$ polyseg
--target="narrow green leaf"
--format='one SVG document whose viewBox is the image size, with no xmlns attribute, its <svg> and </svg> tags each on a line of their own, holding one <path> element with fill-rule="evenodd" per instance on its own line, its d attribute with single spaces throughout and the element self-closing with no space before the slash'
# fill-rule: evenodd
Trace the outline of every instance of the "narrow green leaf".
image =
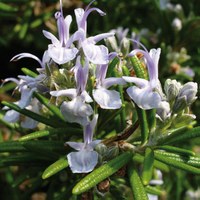
<svg viewBox="0 0 200 200">
<path fill-rule="evenodd" d="M 193 138 L 200 137 L 200 126 L 196 127 L 195 127 L 191 129 L 190 129 L 187 131 L 181 134 L 177 135 L 175 136 L 177 137 L 166 138 L 164 144 L 171 144 L 188 140 Z"/>
<path fill-rule="evenodd" d="M 154 161 L 153 166 L 158 169 L 159 169 L 164 172 L 168 173 L 169 171 L 169 167 L 165 164 L 159 161 L 154 159 Z M 133 156 L 132 160 L 134 161 L 142 164 L 144 161 L 144 156 L 141 155 L 137 153 Z"/>
<path fill-rule="evenodd" d="M 39 138 L 47 136 L 49 136 L 51 131 L 55 130 L 54 129 L 52 130 L 47 130 L 37 131 L 21 137 L 20 139 L 19 137 L 19 141 L 26 141 Z"/>
<path fill-rule="evenodd" d="M 169 152 L 180 153 L 178 154 L 189 155 L 194 156 L 195 154 L 193 151 L 177 147 L 166 145 L 162 145 L 164 146 L 158 146 L 154 148 L 156 149 L 160 149 L 165 150 Z"/>
<path fill-rule="evenodd" d="M 115 66 L 119 63 L 119 58 L 117 57 L 115 57 L 111 62 L 108 67 L 107 74 L 108 77 L 112 76 L 112 75 L 114 71 Z"/>
<path fill-rule="evenodd" d="M 156 187 L 153 187 L 149 185 L 145 187 L 145 189 L 147 193 L 159 196 L 165 196 L 166 194 L 166 192 L 161 190 Z"/>
<path fill-rule="evenodd" d="M 16 87 L 16 83 L 12 82 L 8 82 L 10 83 L 6 83 L 2 85 L 1 84 L 0 90 L 0 94 L 5 93 L 10 90 L 14 89 Z"/>
<path fill-rule="evenodd" d="M 19 31 L 19 37 L 20 39 L 24 39 L 24 38 L 26 35 L 29 27 L 29 23 L 28 22 L 24 22 L 23 25 L 22 23 Z"/>
<path fill-rule="evenodd" d="M 161 155 L 158 153 L 154 152 L 155 158 L 156 159 L 170 166 L 180 169 L 187 171 L 191 173 L 198 174 L 200 174 L 200 169 L 187 164 L 186 163 L 181 161 L 180 159 L 172 158 L 162 155 Z"/>
<path fill-rule="evenodd" d="M 126 115 L 125 106 L 123 106 L 120 114 L 121 121 L 120 125 L 121 123 L 121 130 L 125 129 L 126 125 Z M 125 105 L 124 96 L 123 86 L 122 85 L 118 85 L 118 90 L 120 94 L 121 100 L 123 105 Z"/>
<path fill-rule="evenodd" d="M 179 154 L 172 153 L 161 151 L 154 150 L 156 151 L 153 151 L 157 154 L 162 155 L 164 157 L 169 157 L 170 159 L 174 159 L 180 161 L 178 162 L 183 162 L 189 165 L 196 167 L 200 167 L 200 157 L 194 156 L 179 155 Z"/>
<path fill-rule="evenodd" d="M 121 126 L 120 128 L 121 130 L 125 129 L 126 125 L 126 117 L 125 106 L 123 106 L 120 114 L 120 122 L 121 120 L 120 124 Z M 123 87 L 122 85 L 118 85 L 117 87 L 120 94 L 121 102 L 122 100 L 122 105 L 125 105 L 124 96 L 124 92 Z M 117 70 L 113 70 L 113 73 L 115 77 L 121 77 L 121 73 L 120 75 L 119 73 Z"/>
<path fill-rule="evenodd" d="M 47 168 L 45 170 L 42 175 L 43 180 L 44 179 L 48 178 L 64 169 L 64 168 L 68 167 L 68 163 L 66 157 L 62 157 L 64 158 L 61 158 L 52 164 Z"/>
<path fill-rule="evenodd" d="M 42 95 L 38 93 L 34 92 L 34 96 L 44 105 L 56 116 L 63 121 L 64 121 L 64 119 L 60 111 L 60 110 L 57 106 L 53 105 L 48 101 L 50 100 L 46 98 Z"/>
<path fill-rule="evenodd" d="M 142 182 L 139 176 L 133 163 L 133 162 L 128 165 L 128 174 L 131 187 L 131 188 L 133 192 L 134 200 L 148 200 L 148 197 Z"/>
<path fill-rule="evenodd" d="M 150 131 L 154 129 L 156 126 L 156 109 L 152 109 L 150 110 L 146 110 L 147 119 L 149 128 Z"/>
<path fill-rule="evenodd" d="M 136 55 L 132 57 L 131 56 L 130 60 L 133 66 L 136 76 L 140 78 L 147 79 L 148 79 L 148 78 L 147 74 L 143 65 L 140 61 Z"/>
<path fill-rule="evenodd" d="M 37 140 L 33 141 L 33 140 L 31 141 L 26 141 L 22 142 L 23 146 L 30 151 L 38 153 L 44 154 L 44 153 L 50 156 L 50 154 L 53 155 L 55 154 L 53 153 L 60 152 L 64 153 L 65 151 L 64 143 L 61 141 L 57 141 L 41 140 Z"/>
<path fill-rule="evenodd" d="M 152 149 L 148 147 L 147 147 L 145 151 L 144 163 L 143 164 L 142 176 L 141 176 L 143 184 L 146 185 L 148 185 L 151 179 L 152 179 L 153 171 L 154 157 L 154 153 Z"/>
<path fill-rule="evenodd" d="M 18 106 L 16 104 L 3 101 L 2 100 L 2 104 L 18 112 L 35 120 L 39 122 L 43 123 L 52 127 L 64 127 L 65 125 L 65 124 L 58 121 L 52 120 L 52 121 L 48 118 L 42 116 L 36 113 L 32 112 L 31 111 L 26 109 L 22 109 Z"/>
<path fill-rule="evenodd" d="M 45 151 L 45 150 L 52 153 L 53 152 L 65 152 L 65 148 L 63 142 L 59 141 L 40 140 L 39 140 L 34 140 L 36 141 L 12 141 L 0 142 L 0 152 L 27 152 L 27 150 L 36 152 L 40 151 L 38 152 L 42 153 L 41 150 Z"/>
<path fill-rule="evenodd" d="M 130 73 L 128 68 L 126 67 L 128 66 L 123 65 L 122 67 L 123 75 L 128 76 L 130 76 Z"/>
<path fill-rule="evenodd" d="M 23 152 L 27 151 L 26 148 L 22 145 L 23 144 L 17 141 L 6 141 L 4 142 L 0 142 L 0 152 Z"/>
<path fill-rule="evenodd" d="M 18 11 L 18 8 L 7 4 L 5 3 L 0 2 L 0 10 L 3 11 L 10 12 L 14 12 Z"/>
<path fill-rule="evenodd" d="M 27 68 L 21 68 L 22 72 L 26 75 L 27 75 L 31 77 L 35 77 L 34 78 L 38 76 L 39 75 Z"/>
<path fill-rule="evenodd" d="M 128 163 L 132 156 L 132 153 L 128 152 L 124 152 L 126 153 L 123 153 L 117 157 L 96 169 L 86 176 L 78 183 L 75 186 L 72 191 L 73 194 L 78 195 L 90 189 L 96 185 L 100 182 L 107 178 L 113 174 L 126 164 Z"/>
<path fill-rule="evenodd" d="M 50 162 L 51 158 L 42 156 L 41 155 L 37 155 L 30 153 L 26 153 L 24 152 L 21 154 L 9 156 L 6 157 L 1 159 L 0 164 L 0 166 L 11 166 L 26 165 L 31 166 L 45 165 Z"/>
<path fill-rule="evenodd" d="M 157 144 L 159 146 L 166 143 L 167 141 L 173 139 L 171 138 L 175 138 L 180 135 L 189 130 L 191 130 L 191 128 L 194 128 L 190 125 L 188 126 L 187 124 L 186 126 L 171 130 L 170 132 L 165 135 L 166 134 L 162 135 L 159 139 L 158 137 Z"/>
<path fill-rule="evenodd" d="M 43 130 L 39 131 L 33 132 L 29 134 L 25 135 L 20 138 L 19 137 L 19 141 L 26 141 L 35 139 L 47 136 L 50 136 L 56 134 L 69 132 L 69 130 L 65 128 L 58 128 L 56 129 Z M 77 129 L 73 129 L 75 130 L 71 130 L 70 133 L 73 133 L 77 131 L 78 132 L 79 130 Z"/>
</svg>

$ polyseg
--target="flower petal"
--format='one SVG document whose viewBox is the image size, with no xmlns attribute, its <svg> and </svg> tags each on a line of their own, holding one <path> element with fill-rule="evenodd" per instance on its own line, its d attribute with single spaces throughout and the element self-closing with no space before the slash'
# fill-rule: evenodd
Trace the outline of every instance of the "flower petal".
<svg viewBox="0 0 200 200">
<path fill-rule="evenodd" d="M 10 110 L 6 112 L 3 118 L 3 120 L 5 120 L 7 122 L 14 123 L 18 121 L 19 119 L 20 114 L 17 112 L 13 110 Z"/>
<path fill-rule="evenodd" d="M 80 27 L 83 16 L 85 12 L 84 9 L 80 8 L 78 8 L 74 10 L 75 15 L 76 19 L 76 20 L 78 27 Z"/>
<path fill-rule="evenodd" d="M 100 46 L 90 43 L 92 42 L 90 42 L 86 40 L 82 42 L 82 47 L 85 55 L 89 61 L 95 64 L 107 64 L 109 62 L 108 55 L 108 51 L 107 47 L 106 47 L 103 45 L 98 45 Z"/>
<path fill-rule="evenodd" d="M 18 86 L 19 84 L 19 80 L 15 78 L 7 78 L 3 80 L 3 84 L 10 81 L 16 83 Z"/>
<path fill-rule="evenodd" d="M 97 11 L 99 14 L 103 16 L 104 14 L 105 16 L 105 13 L 99 9 L 97 8 L 92 8 L 84 10 L 81 8 L 77 8 L 79 9 L 75 9 L 74 13 L 75 11 L 76 20 L 78 27 L 78 28 L 82 28 L 86 33 L 87 22 L 87 18 L 89 14 L 93 11 Z"/>
<path fill-rule="evenodd" d="M 76 64 L 73 70 L 74 70 L 74 75 L 76 83 L 77 88 L 77 92 L 78 94 L 83 93 L 81 92 L 85 91 L 85 89 L 87 82 L 88 78 L 89 66 L 89 61 L 88 63 L 87 59 L 83 68 L 80 61 L 80 56 L 78 56 L 76 62 Z"/>
<path fill-rule="evenodd" d="M 76 48 L 69 49 L 61 46 L 56 46 L 52 44 L 50 44 L 48 49 L 49 55 L 54 61 L 55 62 L 58 64 L 64 64 L 71 60 L 73 60 L 78 52 L 78 49 Z"/>
<path fill-rule="evenodd" d="M 23 121 L 22 120 L 21 125 L 23 128 L 32 129 L 36 128 L 38 124 L 39 123 L 31 118 L 27 117 L 25 117 Z"/>
<path fill-rule="evenodd" d="M 21 92 L 21 99 L 19 101 L 18 106 L 23 109 L 24 108 L 30 104 L 33 93 L 36 89 L 36 88 L 31 89 L 29 88 L 25 85 L 22 89 Z"/>
<path fill-rule="evenodd" d="M 78 151 L 83 149 L 84 147 L 84 143 L 78 142 L 66 142 L 65 144 L 69 145 L 69 146 Z"/>
<path fill-rule="evenodd" d="M 72 88 L 68 89 L 55 91 L 51 91 L 50 94 L 53 96 L 57 97 L 62 96 L 66 96 L 72 99 L 76 97 L 76 89 Z"/>
<path fill-rule="evenodd" d="M 95 100 L 100 106 L 101 108 L 106 109 L 116 109 L 120 108 L 122 104 L 119 93 L 117 91 L 113 90 L 108 90 L 104 88 L 99 88 L 95 90 L 93 90 L 93 96 Z"/>
<path fill-rule="evenodd" d="M 102 140 L 95 140 L 91 142 L 87 145 L 87 149 L 94 149 L 96 145 L 100 143 Z"/>
<path fill-rule="evenodd" d="M 161 101 L 161 97 L 157 92 L 153 92 L 150 87 L 146 87 L 141 89 L 135 86 L 134 86 L 127 88 L 127 92 L 130 97 L 137 105 L 138 106 L 143 109 L 148 110 L 148 109 L 157 108 L 159 105 Z"/>
<path fill-rule="evenodd" d="M 84 125 L 84 142 L 86 145 L 86 146 L 92 142 L 93 138 L 93 136 L 96 124 L 97 124 L 98 114 L 96 114 L 95 116 L 94 114 L 93 120 L 89 122 L 85 127 Z"/>
<path fill-rule="evenodd" d="M 102 40 L 103 39 L 114 36 L 115 33 L 111 32 L 109 33 L 104 33 L 96 35 L 97 36 L 90 37 L 94 42 L 95 43 L 96 43 Z"/>
<path fill-rule="evenodd" d="M 52 44 L 56 45 L 60 43 L 58 39 L 51 33 L 47 31 L 43 30 L 43 33 L 46 38 L 51 40 Z"/>
<path fill-rule="evenodd" d="M 88 122 L 88 118 L 93 112 L 92 107 L 88 104 L 84 103 L 80 97 L 76 97 L 71 101 L 67 102 L 63 102 L 60 108 L 61 110 L 61 112 L 66 120 L 71 123 L 75 122 L 80 124 L 82 125 L 86 125 Z"/>
<path fill-rule="evenodd" d="M 28 53 L 22 53 L 18 54 L 11 59 L 11 61 L 16 61 L 23 58 L 31 58 L 35 60 L 39 63 L 42 68 L 44 68 L 44 65 L 42 61 L 36 56 L 32 54 Z"/>
<path fill-rule="evenodd" d="M 93 151 L 89 151 L 83 150 L 85 151 L 75 152 L 69 153 L 67 156 L 69 164 L 70 167 L 73 173 L 87 173 L 92 171 L 96 165 L 98 161 L 98 156 L 97 152 Z"/>
<path fill-rule="evenodd" d="M 107 78 L 103 80 L 102 86 L 106 88 L 108 88 L 112 86 L 113 85 L 117 84 L 118 85 L 122 85 L 126 84 L 125 80 L 123 78 L 119 78 L 111 77 L 109 78 Z"/>
<path fill-rule="evenodd" d="M 160 56 L 161 50 L 160 48 L 156 49 L 151 49 L 149 53 L 150 56 L 153 61 L 154 65 L 155 66 L 150 68 L 152 69 L 149 69 L 149 74 L 154 74 L 153 79 L 158 79 L 158 64 Z"/>
<path fill-rule="evenodd" d="M 141 78 L 133 77 L 126 76 L 122 76 L 122 77 L 126 82 L 135 83 L 137 86 L 142 88 L 147 86 L 149 83 L 150 82 L 146 80 Z"/>
<path fill-rule="evenodd" d="M 84 90 L 81 94 L 81 98 L 84 99 L 82 100 L 88 103 L 94 102 L 93 101 L 93 100 L 87 92 L 87 91 Z"/>
</svg>

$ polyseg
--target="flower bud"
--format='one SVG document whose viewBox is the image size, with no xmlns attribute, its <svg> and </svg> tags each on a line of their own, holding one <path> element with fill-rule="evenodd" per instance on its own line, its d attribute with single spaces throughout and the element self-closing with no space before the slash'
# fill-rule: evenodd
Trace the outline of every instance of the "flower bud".
<svg viewBox="0 0 200 200">
<path fill-rule="evenodd" d="M 174 30 L 179 31 L 182 29 L 182 22 L 179 18 L 175 18 L 172 23 L 172 28 L 173 26 Z"/>
<path fill-rule="evenodd" d="M 173 112 L 176 113 L 177 113 L 185 109 L 187 106 L 186 96 L 180 96 L 182 97 L 178 97 L 175 102 L 173 108 Z"/>
<path fill-rule="evenodd" d="M 113 51 L 118 52 L 119 50 L 119 46 L 118 48 L 116 37 L 114 36 L 112 36 L 104 39 L 107 47 L 108 47 L 110 51 Z"/>
<path fill-rule="evenodd" d="M 170 106 L 168 102 L 167 101 L 163 101 L 161 102 L 160 102 L 159 106 L 156 110 L 157 117 L 162 121 L 165 121 L 170 114 Z"/>
<path fill-rule="evenodd" d="M 124 54 L 122 55 L 127 55 L 130 51 L 130 40 L 127 38 L 123 38 L 121 42 L 121 52 Z"/>
<path fill-rule="evenodd" d="M 171 101 L 175 100 L 176 96 L 177 96 L 181 87 L 181 84 L 175 80 L 167 79 L 165 82 L 164 88 L 168 101 Z"/>
<path fill-rule="evenodd" d="M 105 155 L 105 156 L 107 160 L 110 159 L 114 158 L 115 157 L 119 154 L 119 148 L 117 143 L 112 146 L 109 146 Z"/>
<path fill-rule="evenodd" d="M 180 90 L 178 96 L 178 98 L 184 97 L 186 98 L 186 102 L 188 106 L 189 105 L 193 103 L 197 98 L 196 96 L 197 92 L 197 83 L 193 82 L 189 82 L 185 84 L 184 84 L 182 88 Z"/>
<path fill-rule="evenodd" d="M 107 149 L 106 145 L 102 144 L 104 143 L 100 143 L 95 146 L 95 151 L 102 156 L 104 156 L 106 153 L 108 149 Z"/>
<path fill-rule="evenodd" d="M 179 13 L 183 11 L 182 5 L 180 4 L 176 4 L 174 8 L 174 11 L 177 13 Z"/>
<path fill-rule="evenodd" d="M 197 98 L 196 96 L 197 92 L 197 83 L 191 82 L 187 82 L 189 83 L 184 84 L 180 90 L 178 95 L 175 101 L 173 108 L 173 112 L 177 113 L 183 110 L 188 106 L 192 104 Z"/>
</svg>

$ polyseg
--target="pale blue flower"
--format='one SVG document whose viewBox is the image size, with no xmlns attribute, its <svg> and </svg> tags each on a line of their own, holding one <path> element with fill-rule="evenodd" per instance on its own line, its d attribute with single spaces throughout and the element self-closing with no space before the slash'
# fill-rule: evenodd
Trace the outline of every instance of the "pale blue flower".
<svg viewBox="0 0 200 200">
<path fill-rule="evenodd" d="M 6 122 L 13 123 L 20 122 L 21 127 L 29 129 L 33 129 L 37 127 L 38 123 L 37 121 L 29 117 L 25 116 L 24 115 L 22 119 L 21 116 L 22 115 L 18 112 L 14 110 L 8 110 L 5 114 L 3 118 Z M 35 98 L 32 98 L 28 106 L 25 107 L 26 109 L 38 114 L 40 113 L 41 105 L 39 101 Z M 17 105 L 20 106 L 20 102 L 19 101 L 14 103 Z M 3 110 L 7 110 L 9 108 L 5 107 L 4 106 Z"/>
<path fill-rule="evenodd" d="M 40 114 L 40 111 L 42 107 L 41 103 L 35 98 L 32 98 L 31 103 L 30 101 L 30 105 L 27 106 L 26 109 L 38 114 Z M 23 117 L 25 118 L 21 121 L 21 125 L 23 128 L 27 128 L 32 129 L 37 127 L 38 123 L 39 122 L 29 117 Z"/>
<path fill-rule="evenodd" d="M 83 68 L 80 62 L 80 57 L 78 57 L 77 60 L 76 65 L 72 70 L 74 73 L 74 75 L 76 83 L 76 88 L 72 88 L 55 91 L 51 91 L 50 94 L 57 97 L 61 96 L 65 96 L 71 99 L 71 101 L 64 101 L 61 105 L 60 110 L 61 108 L 61 112 L 66 120 L 72 123 L 73 122 L 80 123 L 78 124 L 84 125 L 88 123 L 88 118 L 92 113 L 93 115 L 93 110 L 91 106 L 87 103 L 89 103 L 93 101 L 92 99 L 86 91 L 85 89 L 88 77 L 89 64 L 86 60 L 85 66 Z"/>
<path fill-rule="evenodd" d="M 68 62 L 74 59 L 75 58 L 77 53 L 78 53 L 78 49 L 74 47 L 73 46 L 73 41 L 74 43 L 73 36 L 70 37 L 69 32 L 70 25 L 72 21 L 72 19 L 71 15 L 66 16 L 66 18 L 63 17 L 62 4 L 61 5 L 61 11 L 55 13 L 55 17 L 57 20 L 57 25 L 58 29 L 59 39 L 58 39 L 51 33 L 43 30 L 43 33 L 45 37 L 51 40 L 52 44 L 49 44 L 48 47 L 48 51 L 49 55 L 53 60 L 55 63 L 59 64 L 63 64 Z"/>
<path fill-rule="evenodd" d="M 131 56 L 135 55 L 139 52 L 143 54 L 146 61 L 149 76 L 149 80 L 146 80 L 141 78 L 124 76 L 122 77 L 125 81 L 134 83 L 135 85 L 136 86 L 132 86 L 127 89 L 127 92 L 130 97 L 140 108 L 145 109 L 145 110 L 159 107 L 159 105 L 162 100 L 162 93 L 159 80 L 158 79 L 158 63 L 160 55 L 161 49 L 159 48 L 157 49 L 151 49 L 149 53 L 148 53 L 146 49 L 144 50 L 136 49 L 131 52 L 129 56 Z"/>
<path fill-rule="evenodd" d="M 10 81 L 15 82 L 17 85 L 15 89 L 16 90 L 18 90 L 21 94 L 19 101 L 13 102 L 17 105 L 22 109 L 26 108 L 34 112 L 39 113 L 40 102 L 34 103 L 37 100 L 33 98 L 33 95 L 34 91 L 46 92 L 48 89 L 43 83 L 44 79 L 45 81 L 46 75 L 43 73 L 41 73 L 35 77 L 20 75 L 17 77 L 20 79 L 12 78 L 6 78 L 3 83 Z M 41 68 L 37 68 L 38 73 L 39 72 L 43 72 L 45 70 L 45 66 L 50 62 L 50 59 L 46 50 L 41 61 L 37 56 L 29 53 L 22 53 L 18 54 L 11 59 L 11 61 L 16 61 L 23 58 L 31 58 L 35 60 L 40 64 Z M 16 122 L 20 120 L 20 113 L 17 112 L 13 110 L 7 110 L 9 109 L 6 107 L 2 108 L 9 111 L 5 113 L 4 120 L 8 122 L 12 123 Z M 35 128 L 38 122 L 27 117 L 25 117 L 23 122 L 22 120 L 21 125 L 21 126 L 25 128 Z"/>
<path fill-rule="evenodd" d="M 119 92 L 118 92 L 114 90 L 108 90 L 109 87 L 116 84 L 120 84 L 122 85 L 126 83 L 122 78 L 113 78 L 115 77 L 106 78 L 106 76 L 108 65 L 98 65 L 96 69 L 96 89 L 93 89 L 93 96 L 95 100 L 100 106 L 101 108 L 106 109 L 117 109 L 121 107 L 122 103 L 121 101 Z"/>
<path fill-rule="evenodd" d="M 79 96 L 78 96 L 76 97 L 70 101 L 66 102 L 66 101 L 63 102 L 60 108 L 61 110 L 61 112 L 65 119 L 66 120 L 71 123 L 75 122 L 76 123 L 80 123 L 78 124 L 84 125 L 88 123 L 88 117 L 93 114 L 93 110 L 91 106 L 83 101 L 85 100 L 83 99 Z"/>
<path fill-rule="evenodd" d="M 21 97 L 19 101 L 15 102 L 15 104 L 19 106 L 22 109 L 26 108 L 34 112 L 39 113 L 39 111 L 38 106 L 40 105 L 38 101 L 36 105 L 34 105 L 35 100 L 32 97 L 34 91 L 36 91 L 36 86 L 30 87 L 29 86 L 28 82 L 27 82 L 22 79 L 18 80 L 14 78 L 8 78 L 4 80 L 4 82 L 11 81 L 12 81 L 18 84 L 17 85 L 16 89 L 21 93 Z M 13 123 L 14 123 L 20 120 L 20 113 L 14 110 L 8 110 L 8 108 L 6 107 L 2 108 L 9 111 L 7 111 L 5 114 L 3 119 L 8 122 Z M 21 122 L 21 126 L 25 128 L 35 128 L 37 124 L 37 122 L 27 117 L 25 117 L 24 121 Z"/>
<path fill-rule="evenodd" d="M 90 3 L 86 10 L 85 10 L 81 8 L 75 9 L 75 11 L 76 21 L 78 26 L 78 30 L 74 35 L 74 40 L 79 40 L 79 48 L 82 48 L 84 54 L 89 61 L 95 64 L 107 64 L 109 61 L 109 55 L 107 47 L 103 45 L 96 45 L 96 43 L 97 43 L 101 40 L 114 35 L 114 33 L 105 33 L 101 34 L 91 37 L 87 38 L 87 18 L 89 14 L 93 11 L 97 11 L 101 16 L 105 15 L 105 13 L 99 9 L 97 8 L 90 8 L 89 10 Z"/>
<path fill-rule="evenodd" d="M 69 165 L 73 173 L 87 173 L 92 171 L 97 164 L 98 160 L 98 154 L 94 149 L 97 144 L 101 142 L 100 140 L 94 140 L 93 142 L 93 136 L 95 127 L 97 123 L 98 115 L 95 115 L 92 121 L 91 121 L 86 125 L 84 127 L 84 143 L 80 142 L 66 142 L 69 146 L 78 151 L 79 152 L 72 152 L 67 155 Z"/>
</svg>

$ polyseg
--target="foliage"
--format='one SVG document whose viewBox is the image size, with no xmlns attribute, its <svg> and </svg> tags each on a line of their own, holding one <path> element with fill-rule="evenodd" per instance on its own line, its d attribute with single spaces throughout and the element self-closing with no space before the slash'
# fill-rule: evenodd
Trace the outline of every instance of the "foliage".
<svg viewBox="0 0 200 200">
<path fill-rule="evenodd" d="M 41 33 L 43 29 L 47 29 L 57 36 L 57 29 L 54 14 L 60 7 L 59 1 L 13 1 L 0 1 L 0 21 L 3 27 L 0 38 L 0 45 L 6 49 L 1 56 L 9 59 L 3 61 L 3 65 L 13 67 L 20 65 L 21 71 L 12 69 L 10 73 L 6 70 L 3 78 L 24 73 L 19 79 L 24 81 L 27 76 L 34 80 L 44 75 L 48 78 L 40 83 L 50 91 L 36 90 L 31 92 L 32 98 L 36 99 L 40 107 L 39 112 L 32 111 L 28 106 L 24 107 L 19 104 L 24 85 L 17 84 L 19 91 L 11 95 L 11 91 L 16 87 L 16 83 L 5 81 L 0 90 L 1 103 L 0 120 L 1 127 L 0 136 L 0 167 L 2 191 L 8 191 L 0 194 L 2 199 L 30 199 L 37 195 L 44 199 L 62 200 L 69 199 L 151 199 L 150 194 L 155 195 L 162 199 L 189 199 L 198 192 L 200 168 L 200 153 L 199 100 L 196 100 L 195 86 L 192 81 L 199 83 L 199 72 L 198 68 L 200 64 L 199 49 L 200 20 L 197 0 L 187 1 L 172 1 L 168 6 L 157 0 L 133 1 L 95 1 L 92 5 L 105 11 L 107 15 L 102 17 L 95 13 L 88 20 L 88 35 L 94 35 L 105 32 L 117 27 L 130 28 L 126 38 L 140 38 L 140 42 L 148 49 L 161 47 L 161 54 L 159 64 L 159 78 L 166 101 L 169 105 L 169 111 L 165 106 L 160 109 L 153 107 L 147 109 L 144 105 L 139 103 L 129 95 L 128 88 L 138 86 L 135 82 L 128 81 L 122 85 L 114 84 L 111 88 L 119 93 L 122 104 L 120 108 L 110 110 L 102 108 L 102 104 L 97 101 L 90 103 L 94 111 L 93 118 L 89 116 L 89 122 L 85 125 L 83 121 L 70 121 L 62 109 L 62 103 L 71 101 L 69 96 L 59 96 L 55 93 L 67 88 L 75 88 L 79 84 L 74 77 L 78 74 L 70 69 L 78 64 L 73 59 L 66 64 L 53 62 L 41 72 L 35 62 L 20 62 L 12 64 L 6 62 L 16 53 L 27 51 L 41 56 L 43 51 L 47 49 L 48 42 Z M 151 74 L 148 70 L 148 64 L 145 60 L 145 51 L 140 54 L 129 55 L 135 44 L 129 41 L 129 45 L 125 44 L 119 49 L 118 56 L 108 62 L 107 78 L 116 78 L 136 76 L 151 83 Z M 84 173 L 72 173 L 69 156 L 72 149 L 69 141 L 81 142 L 84 135 L 95 120 L 95 114 L 98 114 L 94 141 L 101 140 L 91 152 L 98 152 L 98 162 L 94 170 Z M 99 80 L 95 76 L 96 64 L 90 62 L 89 76 L 86 89 L 91 97 Z M 79 7 L 85 8 L 90 1 L 63 1 L 63 12 L 74 17 L 73 9 Z M 9 122 L 5 118 L 7 113 L 5 106 L 19 115 L 18 121 Z M 23 122 L 28 118 L 38 122 L 37 126 L 31 129 L 23 127 Z M 106 44 L 111 52 L 112 43 L 105 39 L 105 43 L 101 41 L 102 45 Z M 81 66 L 86 64 L 85 56 L 81 51 Z M 70 32 L 75 32 L 77 26 L 72 22 Z M 177 23 L 173 22 L 177 17 L 181 21 Z M 187 96 L 182 101 L 181 94 Z M 20 59 L 18 55 L 14 60 Z M 97 98 L 93 94 L 93 100 Z M 187 85 L 188 80 L 191 85 Z"/>
</svg>

